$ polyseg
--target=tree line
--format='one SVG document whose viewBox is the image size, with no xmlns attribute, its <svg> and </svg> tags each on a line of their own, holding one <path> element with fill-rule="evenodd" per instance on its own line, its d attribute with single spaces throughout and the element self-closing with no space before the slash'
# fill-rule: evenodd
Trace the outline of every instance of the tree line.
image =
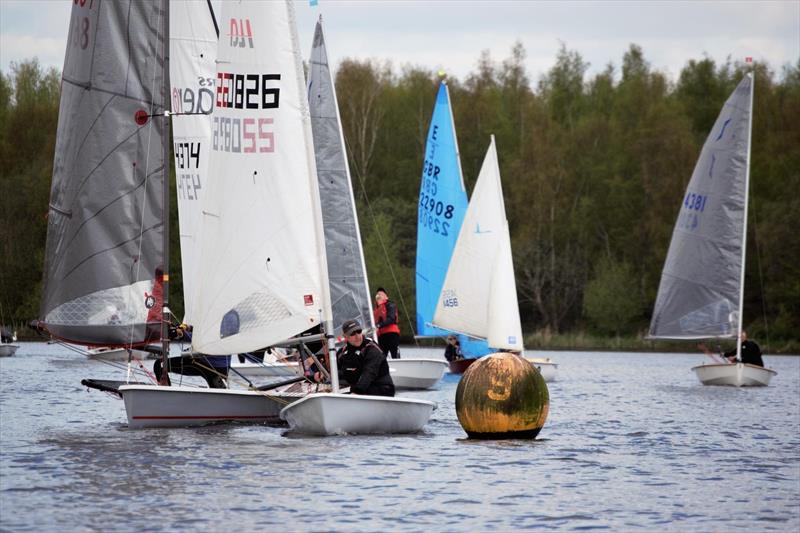
<svg viewBox="0 0 800 533">
<path fill-rule="evenodd" d="M 601 73 L 587 76 L 588 66 L 579 53 L 562 45 L 553 67 L 534 84 L 524 66 L 526 52 L 519 42 L 501 62 L 483 52 L 474 70 L 463 79 L 448 78 L 465 182 L 471 192 L 492 133 L 496 136 L 524 331 L 556 334 L 585 331 L 601 335 L 638 335 L 646 332 L 675 219 L 701 147 L 725 100 L 748 70 L 755 70 L 755 87 L 744 318 L 751 335 L 796 342 L 800 328 L 800 196 L 800 61 L 775 73 L 768 64 L 717 63 L 709 58 L 688 60 L 676 80 L 651 67 L 640 47 L 631 44 L 618 67 L 610 63 Z M 414 315 L 414 278 L 417 208 L 424 147 L 440 74 L 416 66 L 397 70 L 387 61 L 345 59 L 339 66 L 335 80 L 371 286 L 383 285 L 400 305 L 404 334 L 409 335 Z M 22 324 L 38 315 L 47 211 L 59 101 L 59 73 L 32 60 L 13 65 L 0 78 L 0 321 Z M 183 310 L 176 208 L 173 194 L 170 306 L 179 317 Z"/>
</svg>

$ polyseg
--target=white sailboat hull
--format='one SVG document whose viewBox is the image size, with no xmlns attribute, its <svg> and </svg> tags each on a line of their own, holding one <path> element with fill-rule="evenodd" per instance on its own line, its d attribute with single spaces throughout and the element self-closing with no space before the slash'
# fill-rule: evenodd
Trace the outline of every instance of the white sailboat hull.
<svg viewBox="0 0 800 533">
<path fill-rule="evenodd" d="M 0 357 L 8 357 L 13 356 L 19 347 L 18 345 L 12 344 L 0 344 Z"/>
<path fill-rule="evenodd" d="M 739 386 L 737 387 L 750 386 L 767 386 L 773 376 L 777 375 L 776 371 L 755 365 L 740 363 L 731 364 L 726 363 L 722 364 L 706 364 L 691 368 L 703 385 Z"/>
<path fill-rule="evenodd" d="M 390 370 L 390 375 L 396 389 L 427 389 L 433 387 L 443 376 L 449 364 L 446 361 L 438 359 L 422 358 L 418 359 L 387 359 Z"/>
<path fill-rule="evenodd" d="M 431 416 L 436 404 L 430 401 L 406 398 L 342 394 L 326 393 L 316 393 L 308 396 L 283 408 L 279 416 L 288 423 L 292 431 L 305 434 L 316 435 L 368 434 L 393 434 L 414 433 L 420 431 Z"/>
<path fill-rule="evenodd" d="M 128 350 L 123 348 L 110 348 L 102 347 L 100 348 L 89 349 L 86 354 L 89 359 L 107 361 L 120 361 L 124 362 L 128 361 Z M 130 351 L 133 359 L 147 359 L 149 353 L 141 350 L 134 349 Z"/>
<path fill-rule="evenodd" d="M 241 363 L 237 361 L 233 357 L 230 369 L 246 377 L 288 377 L 300 375 L 302 371 L 300 364 L 296 362 L 283 363 L 279 362 L 266 362 L 262 363 L 250 362 Z"/>
<path fill-rule="evenodd" d="M 271 393 L 256 391 L 221 389 L 210 389 L 181 386 L 135 385 L 123 385 L 118 388 L 124 400 L 129 428 L 176 427 L 196 426 L 219 422 L 272 423 L 280 422 L 279 413 L 286 403 L 302 396 L 283 393 Z"/>
<path fill-rule="evenodd" d="M 556 380 L 557 371 L 558 369 L 558 364 L 551 361 L 550 358 L 525 358 L 530 362 L 538 369 L 545 382 L 552 382 Z"/>
</svg>

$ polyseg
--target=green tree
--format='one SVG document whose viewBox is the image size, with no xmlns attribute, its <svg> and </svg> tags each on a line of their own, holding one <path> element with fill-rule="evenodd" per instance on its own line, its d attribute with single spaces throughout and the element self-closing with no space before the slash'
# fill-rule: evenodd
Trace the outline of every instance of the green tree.
<svg viewBox="0 0 800 533">
<path fill-rule="evenodd" d="M 622 333 L 630 332 L 641 312 L 641 303 L 637 284 L 630 264 L 607 257 L 601 260 L 596 267 L 593 279 L 587 285 L 583 304 L 586 315 L 599 331 L 603 333 L 612 333 L 618 336 Z"/>
</svg>

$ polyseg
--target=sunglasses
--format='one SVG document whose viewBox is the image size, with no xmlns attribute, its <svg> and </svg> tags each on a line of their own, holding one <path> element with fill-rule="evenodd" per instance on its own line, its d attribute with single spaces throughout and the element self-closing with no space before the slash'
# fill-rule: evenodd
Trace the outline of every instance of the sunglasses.
<svg viewBox="0 0 800 533">
<path fill-rule="evenodd" d="M 361 331 L 360 329 L 355 331 L 350 333 L 351 334 L 346 334 L 346 336 L 353 336 L 358 335 L 362 333 L 362 329 Z"/>
</svg>

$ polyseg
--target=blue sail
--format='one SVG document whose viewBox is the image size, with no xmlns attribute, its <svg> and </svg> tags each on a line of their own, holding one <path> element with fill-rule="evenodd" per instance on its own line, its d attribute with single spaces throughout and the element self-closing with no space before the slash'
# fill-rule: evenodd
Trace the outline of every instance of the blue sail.
<svg viewBox="0 0 800 533">
<path fill-rule="evenodd" d="M 443 336 L 449 333 L 432 325 L 432 319 L 468 204 L 461 169 L 457 141 L 447 85 L 443 81 L 439 88 L 427 137 L 418 206 L 418 222 L 416 264 L 416 322 L 418 336 Z M 475 356 L 490 352 L 485 341 L 462 336 L 461 345 L 465 354 Z"/>
</svg>

